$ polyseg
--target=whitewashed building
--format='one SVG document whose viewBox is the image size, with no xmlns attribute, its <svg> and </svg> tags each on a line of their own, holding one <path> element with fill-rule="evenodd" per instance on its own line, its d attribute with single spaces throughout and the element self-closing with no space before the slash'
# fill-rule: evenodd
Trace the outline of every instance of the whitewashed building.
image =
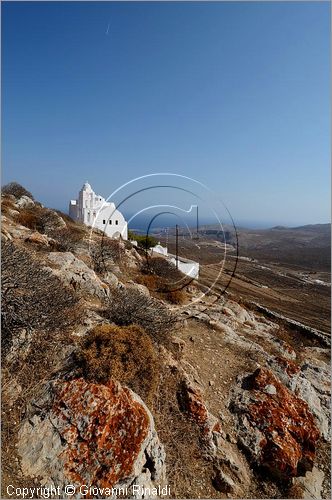
<svg viewBox="0 0 332 500">
<path fill-rule="evenodd" d="M 168 251 L 167 247 L 163 247 L 160 243 L 159 241 L 158 244 L 153 247 L 151 247 L 150 252 L 151 250 L 151 254 L 160 254 L 164 256 L 166 256 L 168 255 Z"/>
<path fill-rule="evenodd" d="M 179 256 L 177 258 L 175 255 L 168 253 L 167 247 L 163 247 L 158 241 L 158 244 L 151 248 L 150 251 L 151 256 L 157 256 L 159 255 L 164 257 L 174 265 L 178 267 L 178 268 L 182 273 L 195 279 L 198 279 L 199 275 L 199 263 Z"/>
<path fill-rule="evenodd" d="M 88 182 L 86 182 L 80 191 L 76 200 L 71 200 L 69 204 L 69 214 L 72 219 L 76 221 L 79 221 L 89 226 L 102 230 L 108 236 L 114 238 L 122 238 L 127 240 L 128 236 L 128 229 L 126 220 L 120 211 L 116 209 L 114 203 L 106 201 L 102 196 L 95 194 Z"/>
</svg>

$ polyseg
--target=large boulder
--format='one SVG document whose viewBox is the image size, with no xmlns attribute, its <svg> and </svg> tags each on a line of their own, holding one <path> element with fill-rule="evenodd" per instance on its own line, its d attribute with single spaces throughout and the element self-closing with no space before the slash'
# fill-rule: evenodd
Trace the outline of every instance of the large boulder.
<svg viewBox="0 0 332 500">
<path fill-rule="evenodd" d="M 329 367 L 323 362 L 318 362 L 313 359 L 304 361 L 302 365 L 298 365 L 290 360 L 282 357 L 274 356 L 269 359 L 270 367 L 283 384 L 308 404 L 310 410 L 315 417 L 317 425 L 324 439 L 329 441 L 330 435 L 330 392 L 330 376 Z"/>
<path fill-rule="evenodd" d="M 269 369 L 259 367 L 253 374 L 243 379 L 242 384 L 235 392 L 235 396 L 231 402 L 230 409 L 236 414 L 238 421 L 238 439 L 242 446 L 246 449 L 254 464 L 265 468 L 274 476 L 287 480 L 293 477 L 303 475 L 307 471 L 312 469 L 314 463 L 316 444 L 320 436 L 315 419 L 310 411 L 307 403 L 295 395 L 281 383 Z"/>
<path fill-rule="evenodd" d="M 209 456 L 214 456 L 216 453 L 218 440 L 222 432 L 221 425 L 217 418 L 210 413 L 204 401 L 202 393 L 198 385 L 192 382 L 187 376 L 183 382 L 180 400 L 182 408 L 188 415 L 198 426 L 201 432 L 201 439 L 203 447 L 203 453 Z"/>
<path fill-rule="evenodd" d="M 55 274 L 65 283 L 73 287 L 75 291 L 84 295 L 94 295 L 101 299 L 105 298 L 109 292 L 108 286 L 100 280 L 93 270 L 86 265 L 83 261 L 77 258 L 70 252 L 52 252 L 48 254 L 48 260 L 51 266 L 51 270 Z"/>
<path fill-rule="evenodd" d="M 45 246 L 49 246 L 49 238 L 44 234 L 39 233 L 38 231 L 35 231 L 30 233 L 30 235 L 26 237 L 25 241 L 38 245 Z"/>
<path fill-rule="evenodd" d="M 35 206 L 35 203 L 29 196 L 23 195 L 16 201 L 15 206 L 19 208 L 29 208 Z"/>
<path fill-rule="evenodd" d="M 54 210 L 50 209 L 44 209 L 42 219 L 43 228 L 44 232 L 48 234 L 55 230 L 60 230 L 66 227 L 67 227 L 65 222 L 63 218 Z"/>
<path fill-rule="evenodd" d="M 81 485 L 93 485 L 99 488 L 129 488 L 131 484 L 139 484 L 150 489 L 155 485 L 163 485 L 165 480 L 165 453 L 155 430 L 153 417 L 139 396 L 129 389 L 112 380 L 106 385 L 92 383 L 79 378 L 68 381 L 59 381 L 49 384 L 40 401 L 36 401 L 35 408 L 43 406 L 43 412 L 37 412 L 24 422 L 19 432 L 18 451 L 21 458 L 21 467 L 25 476 L 40 477 L 42 484 L 59 488 L 63 492 L 66 484 L 73 484 L 76 489 L 76 499 L 81 497 L 79 489 Z"/>
</svg>

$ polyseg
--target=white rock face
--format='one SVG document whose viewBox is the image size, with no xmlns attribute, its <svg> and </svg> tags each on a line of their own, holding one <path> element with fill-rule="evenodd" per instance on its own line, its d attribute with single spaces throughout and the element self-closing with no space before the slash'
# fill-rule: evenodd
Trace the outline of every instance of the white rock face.
<svg viewBox="0 0 332 500">
<path fill-rule="evenodd" d="M 273 384 L 269 384 L 265 387 L 264 392 L 271 395 L 275 395 L 277 393 L 276 388 Z"/>
<path fill-rule="evenodd" d="M 109 271 L 108 271 L 103 278 L 103 281 L 112 287 L 116 287 L 118 285 L 119 281 L 115 274 Z"/>
<path fill-rule="evenodd" d="M 26 208 L 31 207 L 35 205 L 34 201 L 29 197 L 25 195 L 23 195 L 15 204 L 17 207 L 22 208 Z"/>
<path fill-rule="evenodd" d="M 318 500 L 325 497 L 322 494 L 323 485 L 324 477 L 324 473 L 315 466 L 312 471 L 308 471 L 304 477 L 299 477 L 294 479 L 294 484 L 300 486 L 303 491 L 303 498 L 310 500 Z"/>
<path fill-rule="evenodd" d="M 106 297 L 109 292 L 108 288 L 97 276 L 94 271 L 90 268 L 81 260 L 77 258 L 70 252 L 51 252 L 48 256 L 48 260 L 52 266 L 51 271 L 55 274 L 65 283 L 74 287 L 77 292 L 81 292 L 90 295 L 95 295 L 102 299 Z"/>
</svg>

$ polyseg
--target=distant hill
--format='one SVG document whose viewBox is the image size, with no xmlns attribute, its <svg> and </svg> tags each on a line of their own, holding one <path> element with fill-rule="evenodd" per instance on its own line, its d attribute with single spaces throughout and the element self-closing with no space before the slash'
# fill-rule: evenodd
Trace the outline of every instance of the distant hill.
<svg viewBox="0 0 332 500">
<path fill-rule="evenodd" d="M 331 224 L 311 224 L 297 227 L 291 227 L 277 226 L 267 229 L 255 229 L 237 228 L 237 233 L 240 255 L 249 257 L 268 262 L 273 262 L 281 264 L 290 265 L 296 268 L 304 268 L 309 270 L 330 271 L 331 237 Z M 210 240 L 225 241 L 231 245 L 236 246 L 236 234 L 234 228 L 227 225 L 223 226 L 224 233 L 218 225 L 205 225 L 200 227 L 199 234 L 200 238 Z M 188 234 L 188 232 L 180 228 L 179 235 Z M 168 234 L 174 238 L 175 231 L 171 229 Z M 195 235 L 195 229 L 191 230 Z"/>
<path fill-rule="evenodd" d="M 274 228 L 262 230 L 248 230 L 242 229 L 238 231 L 239 241 L 240 253 L 250 257 L 262 260 L 274 261 L 280 263 L 312 269 L 328 271 L 330 267 L 331 241 L 331 224 L 318 224 L 316 225 L 308 225 L 292 228 L 288 228 L 280 226 Z"/>
</svg>

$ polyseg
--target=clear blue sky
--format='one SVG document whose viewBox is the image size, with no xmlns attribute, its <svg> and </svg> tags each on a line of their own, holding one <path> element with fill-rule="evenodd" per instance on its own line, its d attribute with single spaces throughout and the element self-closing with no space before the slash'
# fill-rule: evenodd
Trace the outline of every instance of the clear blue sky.
<svg viewBox="0 0 332 500">
<path fill-rule="evenodd" d="M 28 188 L 46 205 L 66 209 L 68 199 L 74 197 L 85 180 L 89 180 L 95 190 L 105 196 L 133 177 L 153 172 L 166 171 L 184 174 L 206 183 L 220 195 L 238 223 L 292 225 L 330 221 L 330 4 L 317 2 L 269 3 L 154 3 L 58 2 L 15 3 L 3 2 L 2 7 L 3 115 L 3 183 L 16 179 Z"/>
</svg>

